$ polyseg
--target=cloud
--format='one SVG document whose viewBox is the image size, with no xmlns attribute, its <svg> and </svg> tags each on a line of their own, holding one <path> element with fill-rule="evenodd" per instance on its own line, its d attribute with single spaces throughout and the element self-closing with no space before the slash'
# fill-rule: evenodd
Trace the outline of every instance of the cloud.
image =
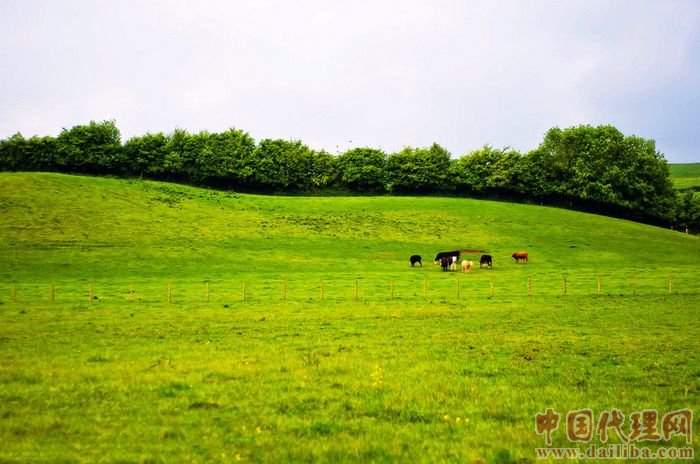
<svg viewBox="0 0 700 464">
<path fill-rule="evenodd" d="M 670 160 L 698 161 L 696 132 L 689 121 L 699 119 L 697 103 L 700 5 L 693 1 L 533 1 L 378 1 L 330 2 L 318 0 L 285 1 L 212 1 L 128 0 L 112 3 L 77 0 L 63 2 L 6 0 L 0 7 L 1 61 L 0 138 L 15 132 L 53 134 L 59 128 L 101 117 L 115 118 L 125 137 L 180 127 L 193 131 L 237 127 L 248 131 L 256 138 L 294 138 L 333 153 L 361 144 L 393 151 L 406 145 L 423 146 L 438 141 L 457 157 L 486 143 L 526 151 L 536 147 L 547 129 L 582 124 L 614 124 L 624 132 L 658 140 L 657 146 Z"/>
</svg>

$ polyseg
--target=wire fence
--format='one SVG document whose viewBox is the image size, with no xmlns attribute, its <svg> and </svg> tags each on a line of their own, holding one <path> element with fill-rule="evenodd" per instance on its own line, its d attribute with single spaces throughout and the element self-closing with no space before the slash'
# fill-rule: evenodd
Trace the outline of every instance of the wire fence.
<svg viewBox="0 0 700 464">
<path fill-rule="evenodd" d="M 169 304 L 202 303 L 228 305 L 239 302 L 396 301 L 474 300 L 483 299 L 506 300 L 531 297 L 602 296 L 645 297 L 679 294 L 686 295 L 700 294 L 699 274 L 690 272 L 660 275 L 629 276 L 598 274 L 594 275 L 530 276 L 499 276 L 483 272 L 477 276 L 452 272 L 415 278 L 358 278 L 354 279 L 332 278 L 320 278 L 316 280 L 268 280 L 256 279 L 195 281 L 183 279 L 133 282 L 97 281 L 42 283 L 0 283 L 0 304 L 29 304 L 42 303 L 65 304 L 127 303 L 138 304 L 165 303 Z"/>
</svg>

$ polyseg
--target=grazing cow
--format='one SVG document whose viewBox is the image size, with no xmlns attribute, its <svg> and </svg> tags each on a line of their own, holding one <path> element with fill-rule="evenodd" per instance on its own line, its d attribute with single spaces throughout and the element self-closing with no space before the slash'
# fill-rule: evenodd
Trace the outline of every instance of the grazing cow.
<svg viewBox="0 0 700 464">
<path fill-rule="evenodd" d="M 440 252 L 435 256 L 434 262 L 436 263 L 440 262 L 443 257 L 447 257 L 451 259 L 453 256 L 457 259 L 459 259 L 460 253 L 459 249 L 458 251 Z"/>
<path fill-rule="evenodd" d="M 492 256 L 490 255 L 485 254 L 481 256 L 480 261 L 480 268 L 482 268 L 485 264 L 487 268 L 492 268 Z"/>
<path fill-rule="evenodd" d="M 412 267 L 417 263 L 422 267 L 422 260 L 421 256 L 417 255 L 412 255 L 410 258 L 410 262 Z"/>
<path fill-rule="evenodd" d="M 462 272 L 465 273 L 470 273 L 470 270 L 473 265 L 473 261 L 469 260 L 464 260 L 461 262 Z"/>
<path fill-rule="evenodd" d="M 452 256 L 452 260 L 451 267 L 452 270 L 457 270 L 457 264 L 458 256 Z"/>
<path fill-rule="evenodd" d="M 449 268 L 452 261 L 451 258 L 447 256 L 442 256 L 444 257 L 440 258 L 440 264 L 442 268 L 443 271 L 447 271 Z"/>
<path fill-rule="evenodd" d="M 526 264 L 528 261 L 528 253 L 526 252 L 516 252 L 512 254 L 512 256 L 515 260 L 517 264 L 518 263 L 523 260 Z"/>
</svg>

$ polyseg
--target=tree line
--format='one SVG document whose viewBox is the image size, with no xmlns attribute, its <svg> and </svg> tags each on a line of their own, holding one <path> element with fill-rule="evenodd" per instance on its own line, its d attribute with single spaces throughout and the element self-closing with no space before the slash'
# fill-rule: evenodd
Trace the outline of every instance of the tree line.
<svg viewBox="0 0 700 464">
<path fill-rule="evenodd" d="M 341 194 L 450 195 L 502 199 L 559 205 L 661 225 L 700 231 L 700 201 L 692 190 L 681 192 L 673 189 L 667 161 L 656 149 L 654 141 L 635 136 L 626 136 L 614 127 L 607 125 L 549 129 L 539 147 L 527 153 L 486 145 L 457 159 L 437 143 L 425 148 L 406 147 L 393 154 L 374 148 L 354 148 L 337 155 L 311 149 L 300 141 L 264 139 L 257 142 L 245 131 L 233 128 L 221 133 L 190 133 L 179 128 L 169 134 L 157 133 L 133 137 L 122 144 L 120 132 L 114 121 L 93 122 L 64 130 L 56 137 L 47 136 L 26 138 L 19 133 L 0 141 L 0 171 L 40 171 L 144 178 L 248 192 L 294 194 L 335 195 Z"/>
</svg>

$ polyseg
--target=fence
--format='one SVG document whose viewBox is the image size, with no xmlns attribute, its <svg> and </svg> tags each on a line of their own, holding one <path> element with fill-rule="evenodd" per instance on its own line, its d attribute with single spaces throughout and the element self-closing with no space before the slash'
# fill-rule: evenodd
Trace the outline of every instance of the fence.
<svg viewBox="0 0 700 464">
<path fill-rule="evenodd" d="M 457 273 L 437 274 L 421 279 L 380 279 L 376 278 L 299 280 L 260 280 L 252 279 L 236 281 L 227 280 L 194 282 L 185 280 L 145 281 L 138 283 L 118 283 L 111 281 L 81 282 L 62 282 L 46 284 L 29 284 L 15 283 L 0 285 L 0 303 L 9 302 L 22 304 L 37 303 L 74 303 L 91 304 L 104 302 L 115 303 L 203 303 L 230 304 L 238 302 L 253 302 L 390 301 L 493 299 L 500 300 L 538 296 L 562 297 L 571 296 L 615 296 L 638 297 L 680 294 L 692 295 L 700 294 L 698 273 L 683 273 L 640 277 L 600 275 L 578 277 L 570 275 L 558 277 L 529 276 L 502 278 L 483 272 L 477 277 Z"/>
</svg>

